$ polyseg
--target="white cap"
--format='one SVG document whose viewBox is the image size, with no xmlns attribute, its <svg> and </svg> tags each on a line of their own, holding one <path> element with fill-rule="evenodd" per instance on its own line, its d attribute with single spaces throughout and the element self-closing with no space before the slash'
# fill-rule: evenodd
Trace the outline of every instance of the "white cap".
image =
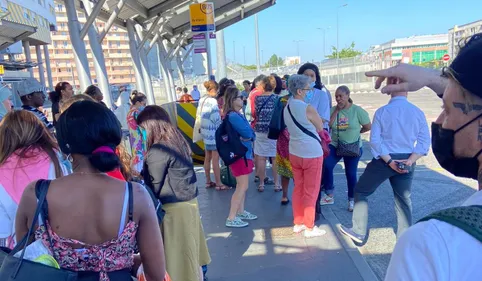
<svg viewBox="0 0 482 281">
<path fill-rule="evenodd" d="M 25 80 L 17 86 L 17 91 L 19 96 L 21 97 L 29 95 L 33 93 L 40 92 L 45 93 L 46 88 L 42 86 L 36 79 L 32 78 L 28 78 Z"/>
</svg>

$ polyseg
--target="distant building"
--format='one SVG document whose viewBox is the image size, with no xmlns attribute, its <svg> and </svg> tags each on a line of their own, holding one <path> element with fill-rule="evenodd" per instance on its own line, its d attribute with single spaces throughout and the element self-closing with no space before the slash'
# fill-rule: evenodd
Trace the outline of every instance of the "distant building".
<svg viewBox="0 0 482 281">
<path fill-rule="evenodd" d="M 448 43 L 449 47 L 448 49 L 449 55 L 453 58 L 458 54 L 459 50 L 459 42 L 465 38 L 469 37 L 475 34 L 482 32 L 482 19 L 477 21 L 473 22 L 459 26 L 455 26 L 448 31 L 448 38 L 449 42 Z"/>
<path fill-rule="evenodd" d="M 371 56 L 375 58 L 375 62 L 379 67 L 384 68 L 396 65 L 401 62 L 406 63 L 418 64 L 426 62 L 441 60 L 444 55 L 448 53 L 448 34 L 437 34 L 435 35 L 431 35 L 413 36 L 405 38 L 398 38 L 379 45 L 375 45 L 370 48 L 369 53 Z"/>
<path fill-rule="evenodd" d="M 284 61 L 284 65 L 286 66 L 297 65 L 301 63 L 301 59 L 300 56 L 294 56 L 292 57 L 286 57 Z"/>
</svg>

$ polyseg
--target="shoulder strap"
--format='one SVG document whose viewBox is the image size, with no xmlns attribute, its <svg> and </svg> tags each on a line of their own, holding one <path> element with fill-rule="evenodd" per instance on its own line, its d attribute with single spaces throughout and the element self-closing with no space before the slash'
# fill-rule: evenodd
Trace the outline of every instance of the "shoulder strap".
<svg viewBox="0 0 482 281">
<path fill-rule="evenodd" d="M 262 105 L 256 112 L 256 117 L 257 119 L 260 112 L 261 114 L 262 109 L 265 107 L 269 100 L 272 100 L 270 99 L 274 96 L 272 94 L 271 96 L 266 99 L 266 100 Z"/>
<path fill-rule="evenodd" d="M 442 221 L 457 227 L 473 237 L 482 243 L 482 206 L 478 205 L 474 205 L 472 206 L 464 206 L 451 208 L 438 211 L 427 216 L 420 220 L 419 222 L 427 221 L 431 219 Z"/>
<path fill-rule="evenodd" d="M 128 182 L 128 198 L 129 196 L 128 205 L 128 209 L 129 221 L 133 221 L 133 189 L 132 182 Z"/>
<path fill-rule="evenodd" d="M 22 239 L 14 248 L 9 255 L 13 256 L 15 254 L 22 250 L 22 252 L 19 259 L 14 272 L 13 275 L 16 275 L 20 269 L 23 262 L 23 258 L 27 247 L 27 244 L 33 232 L 33 230 L 38 221 L 39 216 L 46 197 L 47 196 L 48 186 L 50 183 L 50 181 L 43 180 L 39 180 L 36 184 L 36 191 L 37 189 L 41 190 L 38 199 L 37 207 L 30 227 L 28 232 Z M 47 185 L 47 188 L 40 188 L 41 185 Z"/>
<path fill-rule="evenodd" d="M 174 156 L 174 158 L 175 158 L 180 161 L 187 166 L 193 166 L 193 163 L 187 159 L 182 155 L 178 152 L 171 148 L 165 145 L 159 143 L 151 146 L 151 148 L 158 148 L 158 149 L 166 151 Z"/>
<path fill-rule="evenodd" d="M 302 126 L 294 117 L 291 112 L 289 104 L 288 104 L 287 108 L 290 115 L 292 119 L 295 124 L 302 132 L 315 139 L 322 145 L 321 140 L 317 137 L 313 133 Z"/>
<path fill-rule="evenodd" d="M 210 96 L 206 96 L 206 98 L 204 98 L 203 102 L 201 104 L 200 111 L 199 109 L 200 115 L 201 117 L 203 106 L 204 104 L 209 97 Z"/>
</svg>

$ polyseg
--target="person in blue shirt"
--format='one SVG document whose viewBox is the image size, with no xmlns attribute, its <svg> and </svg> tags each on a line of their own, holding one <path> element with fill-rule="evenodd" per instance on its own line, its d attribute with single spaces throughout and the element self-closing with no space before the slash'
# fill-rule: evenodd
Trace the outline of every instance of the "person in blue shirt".
<svg viewBox="0 0 482 281">
<path fill-rule="evenodd" d="M 253 160 L 253 142 L 255 138 L 255 134 L 248 121 L 241 112 L 243 105 L 243 97 L 239 90 L 234 86 L 229 86 L 226 90 L 224 96 L 224 101 L 223 111 L 234 129 L 237 131 L 240 136 L 242 143 L 247 149 L 246 156 L 238 160 L 229 166 L 234 177 L 236 177 L 237 184 L 236 189 L 232 197 L 230 211 L 226 223 L 226 227 L 245 227 L 249 225 L 245 220 L 253 220 L 258 219 L 256 215 L 252 214 L 245 210 L 244 206 L 246 194 L 249 184 L 249 175 L 252 173 L 254 165 Z"/>
</svg>

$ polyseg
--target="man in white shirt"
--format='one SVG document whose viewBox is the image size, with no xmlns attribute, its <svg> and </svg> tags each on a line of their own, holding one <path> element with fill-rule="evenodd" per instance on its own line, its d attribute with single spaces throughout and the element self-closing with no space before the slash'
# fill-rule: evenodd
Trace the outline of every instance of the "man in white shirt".
<svg viewBox="0 0 482 281">
<path fill-rule="evenodd" d="M 192 100 L 198 101 L 200 98 L 200 93 L 198 89 L 197 85 L 193 85 L 193 90 L 191 92 L 191 97 L 194 99 Z"/>
<path fill-rule="evenodd" d="M 432 125 L 432 149 L 436 158 L 442 167 L 456 176 L 477 179 L 479 183 L 479 190 L 465 202 L 462 206 L 474 206 L 473 209 L 482 209 L 482 89 L 480 85 L 482 54 L 482 34 L 477 34 L 466 40 L 465 46 L 461 48 L 458 55 L 449 67 L 443 69 L 441 77 L 439 71 L 403 64 L 386 70 L 370 72 L 366 75 L 378 77 L 376 88 L 380 87 L 381 82 L 387 77 L 396 77 L 402 82 L 397 85 L 388 85 L 382 89 L 382 93 L 405 91 L 416 91 L 426 86 L 435 91 L 439 97 L 443 98 L 443 111 Z M 461 216 L 450 221 L 446 221 L 430 216 L 407 230 L 399 240 L 392 255 L 385 281 L 446 281 L 450 280 L 465 281 L 480 280 L 482 275 L 482 239 L 480 225 L 481 214 L 477 212 L 472 216 Z M 472 221 L 467 224 L 458 224 L 467 217 Z"/>
<path fill-rule="evenodd" d="M 356 185 L 354 197 L 355 201 L 352 220 L 353 224 L 352 229 L 342 226 L 341 231 L 358 243 L 363 243 L 367 234 L 368 224 L 368 198 L 384 181 L 389 180 L 394 193 L 396 215 L 398 224 L 397 238 L 412 224 L 411 188 L 416 160 L 427 154 L 430 147 L 430 135 L 427 122 L 424 113 L 417 107 L 407 100 L 407 92 L 391 93 L 392 97 L 388 104 L 378 109 L 375 113 L 371 129 L 370 140 L 371 152 L 374 158 L 367 166 Z"/>
</svg>

